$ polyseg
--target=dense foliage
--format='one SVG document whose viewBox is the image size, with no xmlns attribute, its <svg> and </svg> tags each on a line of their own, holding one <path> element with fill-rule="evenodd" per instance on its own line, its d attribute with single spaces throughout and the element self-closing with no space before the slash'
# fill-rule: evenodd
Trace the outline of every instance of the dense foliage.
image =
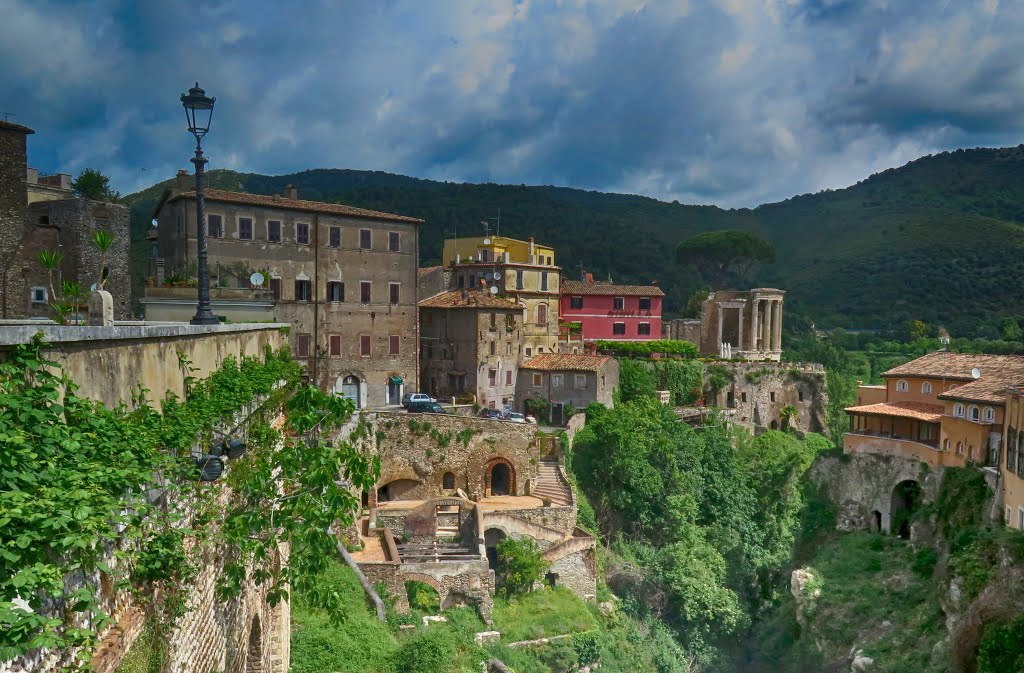
<svg viewBox="0 0 1024 673">
<path fill-rule="evenodd" d="M 679 355 L 695 357 L 700 353 L 696 345 L 688 341 L 678 340 L 664 340 L 634 341 L 630 342 L 622 341 L 598 340 L 595 344 L 599 350 L 610 352 L 616 355 L 638 356 L 648 356 L 652 354 Z"/>
<path fill-rule="evenodd" d="M 625 359 L 620 361 L 619 387 L 617 392 L 619 401 L 631 401 L 643 398 L 655 399 L 657 391 L 670 391 L 672 405 L 690 405 L 695 403 L 701 398 L 704 383 L 705 367 L 703 362 L 696 360 L 647 360 Z M 706 368 L 710 373 L 713 366 Z"/>
<path fill-rule="evenodd" d="M 529 537 L 516 538 L 508 537 L 499 542 L 496 549 L 498 560 L 497 582 L 499 592 L 506 597 L 526 594 L 531 591 L 535 583 L 539 582 L 551 564 L 542 557 L 542 551 L 536 541 Z"/>
<path fill-rule="evenodd" d="M 680 242 L 676 249 L 677 258 L 680 263 L 696 267 L 700 272 L 703 280 L 716 287 L 725 287 L 731 281 L 746 285 L 752 270 L 758 265 L 775 262 L 775 250 L 771 244 L 751 232 L 734 230 L 716 230 L 697 235 Z"/>
</svg>

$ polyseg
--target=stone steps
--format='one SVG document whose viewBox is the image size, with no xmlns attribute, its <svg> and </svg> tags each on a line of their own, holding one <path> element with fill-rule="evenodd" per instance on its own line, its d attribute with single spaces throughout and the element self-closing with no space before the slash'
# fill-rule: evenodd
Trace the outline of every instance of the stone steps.
<svg viewBox="0 0 1024 673">
<path fill-rule="evenodd" d="M 567 505 L 571 503 L 571 494 L 570 487 L 563 481 L 557 461 L 547 460 L 540 460 L 538 479 L 533 491 L 533 495 L 542 499 L 549 498 L 554 505 Z"/>
</svg>

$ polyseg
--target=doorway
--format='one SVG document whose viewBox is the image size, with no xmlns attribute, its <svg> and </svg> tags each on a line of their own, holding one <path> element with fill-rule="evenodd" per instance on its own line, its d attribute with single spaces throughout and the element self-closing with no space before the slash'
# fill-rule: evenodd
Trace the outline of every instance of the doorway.
<svg viewBox="0 0 1024 673">
<path fill-rule="evenodd" d="M 361 387 L 359 378 L 353 375 L 348 375 L 336 382 L 335 389 L 335 393 L 353 401 L 356 408 L 361 408 L 360 389 Z"/>
</svg>

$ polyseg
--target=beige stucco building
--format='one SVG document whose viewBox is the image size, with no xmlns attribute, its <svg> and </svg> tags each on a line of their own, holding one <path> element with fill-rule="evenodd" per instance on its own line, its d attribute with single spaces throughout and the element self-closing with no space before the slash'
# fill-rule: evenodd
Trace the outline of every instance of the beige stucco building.
<svg viewBox="0 0 1024 673">
<path fill-rule="evenodd" d="M 405 391 L 418 391 L 417 271 L 419 219 L 336 204 L 298 199 L 296 188 L 286 188 L 284 194 L 269 196 L 206 189 L 209 264 L 215 313 L 232 321 L 257 319 L 261 313 L 271 320 L 290 324 L 292 353 L 305 363 L 309 377 L 319 386 L 353 399 L 359 408 L 398 405 Z M 180 173 L 175 187 L 166 191 L 157 208 L 155 283 L 162 285 L 194 285 L 197 248 L 196 203 L 189 176 Z M 167 296 L 164 286 L 148 289 L 144 303 L 148 320 L 185 319 L 193 311 L 186 298 Z M 254 289 L 250 280 L 255 272 L 264 282 Z"/>
<path fill-rule="evenodd" d="M 552 425 L 562 425 L 566 422 L 565 411 L 570 406 L 581 411 L 594 401 L 613 407 L 614 393 L 618 386 L 619 374 L 619 363 L 609 356 L 561 354 L 540 354 L 521 364 L 517 397 L 518 406 L 524 412 L 528 412 L 527 400 L 540 400 L 550 404 Z"/>
</svg>

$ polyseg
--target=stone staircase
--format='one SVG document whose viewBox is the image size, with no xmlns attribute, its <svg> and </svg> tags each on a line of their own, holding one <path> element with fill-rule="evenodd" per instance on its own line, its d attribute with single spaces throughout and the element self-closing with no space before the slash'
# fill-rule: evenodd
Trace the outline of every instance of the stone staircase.
<svg viewBox="0 0 1024 673">
<path fill-rule="evenodd" d="M 541 459 L 539 466 L 539 476 L 533 491 L 533 495 L 541 499 L 550 498 L 553 505 L 568 505 L 572 502 L 570 487 L 563 479 L 559 467 L 558 461 L 554 459 Z"/>
</svg>

